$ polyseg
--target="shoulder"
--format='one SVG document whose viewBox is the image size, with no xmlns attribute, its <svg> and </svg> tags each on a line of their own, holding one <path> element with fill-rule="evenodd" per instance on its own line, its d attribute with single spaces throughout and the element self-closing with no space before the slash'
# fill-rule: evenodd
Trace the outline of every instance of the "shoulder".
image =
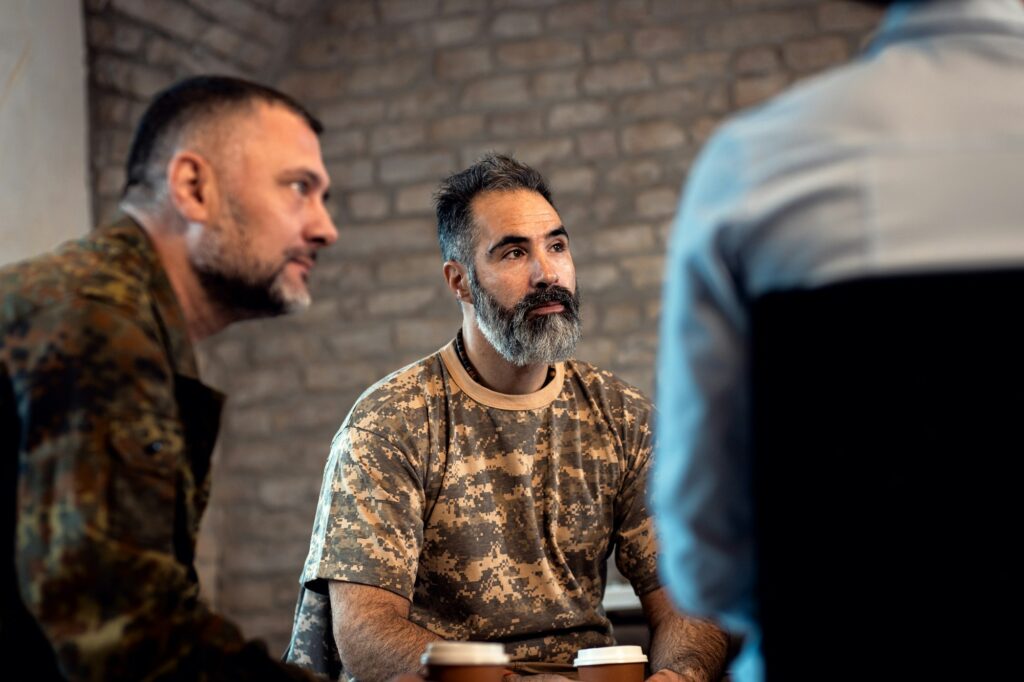
<svg viewBox="0 0 1024 682">
<path fill-rule="evenodd" d="M 783 167 L 811 163 L 818 157 L 832 158 L 845 150 L 857 150 L 876 139 L 879 122 L 895 84 L 887 64 L 881 64 L 869 54 L 839 66 L 801 80 L 775 96 L 730 117 L 715 131 L 700 154 L 696 167 L 753 180 L 763 175 L 774 175 Z"/>
<path fill-rule="evenodd" d="M 566 362 L 566 380 L 575 394 L 574 417 L 579 422 L 582 434 L 608 434 L 612 436 L 619 463 L 623 472 L 634 467 L 645 468 L 650 452 L 650 447 L 653 437 L 654 408 L 650 399 L 639 389 L 608 371 L 578 360 Z"/>
<path fill-rule="evenodd" d="M 133 236 L 130 229 L 114 226 L 98 230 L 87 237 L 65 243 L 56 251 L 11 265 L 0 270 L 0 297 L 5 323 L 49 308 L 64 306 L 77 307 L 83 303 L 94 302 L 119 309 L 126 316 L 136 320 L 145 320 L 150 308 L 149 288 L 152 277 L 152 253 L 148 258 L 145 249 L 149 248 L 139 228 L 133 228 L 138 234 Z"/>
<path fill-rule="evenodd" d="M 394 371 L 367 388 L 357 400 L 343 426 L 358 428 L 369 431 L 393 430 L 397 428 L 407 428 L 423 422 L 422 414 L 429 410 L 429 404 L 445 394 L 445 372 L 439 351 Z"/>
<path fill-rule="evenodd" d="M 606 408 L 613 408 L 633 414 L 648 416 L 653 410 L 652 402 L 644 392 L 609 371 L 601 369 L 588 362 L 574 359 L 566 362 L 566 378 L 580 387 L 590 400 Z"/>
<path fill-rule="evenodd" d="M 876 143 L 881 109 L 879 91 L 867 84 L 877 81 L 876 66 L 866 57 L 851 63 L 801 81 L 771 99 L 728 118 L 714 132 L 699 153 L 685 185 L 669 251 L 673 263 L 701 254 L 736 254 L 747 234 L 746 227 L 760 224 L 764 217 L 780 210 L 779 202 L 799 202 L 807 193 L 805 178 L 815 178 L 816 188 L 834 176 L 826 171 L 856 162 Z"/>
</svg>

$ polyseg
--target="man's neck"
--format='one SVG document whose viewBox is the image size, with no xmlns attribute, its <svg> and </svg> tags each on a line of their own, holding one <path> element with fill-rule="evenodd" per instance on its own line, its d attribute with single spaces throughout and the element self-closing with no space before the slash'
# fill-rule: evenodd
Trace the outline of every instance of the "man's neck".
<svg viewBox="0 0 1024 682">
<path fill-rule="evenodd" d="M 473 318 L 464 319 L 462 330 L 465 351 L 471 364 L 479 375 L 482 385 L 494 391 L 509 395 L 534 393 L 542 388 L 547 378 L 549 365 L 540 362 L 523 366 L 513 365 L 498 353 L 482 333 Z"/>
<path fill-rule="evenodd" d="M 158 217 L 124 206 L 123 210 L 142 226 L 151 239 L 159 259 L 181 308 L 190 340 L 196 343 L 220 331 L 233 321 L 227 314 L 208 297 L 189 259 L 183 228 L 179 229 L 164 222 Z"/>
</svg>

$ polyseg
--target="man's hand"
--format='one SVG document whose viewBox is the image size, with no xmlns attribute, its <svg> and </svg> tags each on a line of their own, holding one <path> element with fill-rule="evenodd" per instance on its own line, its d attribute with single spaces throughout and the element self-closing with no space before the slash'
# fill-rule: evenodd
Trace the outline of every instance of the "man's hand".
<svg viewBox="0 0 1024 682">
<path fill-rule="evenodd" d="M 649 677 L 646 682 L 689 682 L 689 679 L 669 669 L 662 669 Z"/>
</svg>

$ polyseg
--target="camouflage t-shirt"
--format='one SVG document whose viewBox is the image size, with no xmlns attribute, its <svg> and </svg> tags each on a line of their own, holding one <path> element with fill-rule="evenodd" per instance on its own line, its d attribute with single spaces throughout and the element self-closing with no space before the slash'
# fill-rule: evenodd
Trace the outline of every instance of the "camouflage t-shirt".
<svg viewBox="0 0 1024 682">
<path fill-rule="evenodd" d="M 614 549 L 616 566 L 641 596 L 658 588 L 655 539 L 645 497 L 646 478 L 651 451 L 651 402 L 636 389 L 582 361 L 558 363 L 554 378 L 535 394 L 502 395 L 473 382 L 450 345 L 382 380 L 362 394 L 332 443 L 302 581 L 309 589 L 325 595 L 327 579 L 379 586 L 411 600 L 410 620 L 447 639 L 502 641 L 514 659 L 570 663 L 577 649 L 612 644 L 609 622 L 602 608 L 607 559 Z M 330 637 L 330 614 L 303 614 L 300 606 L 289 659 L 320 669 L 303 642 L 325 643 Z M 313 598 L 323 608 L 329 601 Z"/>
</svg>

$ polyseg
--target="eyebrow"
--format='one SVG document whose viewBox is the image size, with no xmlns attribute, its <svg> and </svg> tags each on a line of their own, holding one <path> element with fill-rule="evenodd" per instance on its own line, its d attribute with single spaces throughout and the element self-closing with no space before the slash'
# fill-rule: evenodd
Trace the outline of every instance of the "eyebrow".
<svg viewBox="0 0 1024 682">
<path fill-rule="evenodd" d="M 487 251 L 488 256 L 496 250 L 510 244 L 521 244 L 529 241 L 526 237 L 518 235 L 507 235 L 502 238 Z M 548 233 L 545 238 L 550 239 L 559 236 L 563 236 L 568 239 L 568 232 L 564 226 L 559 226 Z"/>
</svg>

